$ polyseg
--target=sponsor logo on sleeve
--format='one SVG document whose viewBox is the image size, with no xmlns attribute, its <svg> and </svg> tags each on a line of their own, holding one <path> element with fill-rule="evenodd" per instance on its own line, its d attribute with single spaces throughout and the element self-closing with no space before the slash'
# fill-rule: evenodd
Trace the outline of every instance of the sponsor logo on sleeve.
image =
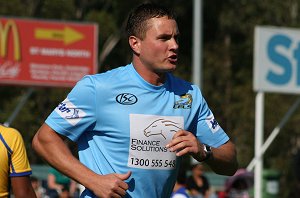
<svg viewBox="0 0 300 198">
<path fill-rule="evenodd" d="M 218 123 L 214 117 L 213 115 L 209 116 L 208 116 L 205 121 L 206 121 L 207 124 L 212 132 L 213 133 L 217 132 L 220 128 L 220 127 Z"/>
<path fill-rule="evenodd" d="M 71 102 L 70 102 L 68 98 L 67 97 L 64 101 L 59 104 L 55 110 L 58 114 L 72 125 L 74 126 L 75 125 L 83 118 L 85 117 L 86 113 L 82 110 L 78 108 Z"/>
</svg>

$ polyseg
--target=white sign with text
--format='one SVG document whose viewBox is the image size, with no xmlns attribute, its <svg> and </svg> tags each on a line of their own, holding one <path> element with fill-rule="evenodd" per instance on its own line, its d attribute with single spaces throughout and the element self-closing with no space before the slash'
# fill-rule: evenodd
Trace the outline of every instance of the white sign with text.
<svg viewBox="0 0 300 198">
<path fill-rule="evenodd" d="M 295 28 L 288 28 L 264 26 L 257 26 L 255 29 L 254 63 L 254 90 L 257 91 L 273 92 L 290 93 L 300 93 L 300 30 Z"/>
</svg>

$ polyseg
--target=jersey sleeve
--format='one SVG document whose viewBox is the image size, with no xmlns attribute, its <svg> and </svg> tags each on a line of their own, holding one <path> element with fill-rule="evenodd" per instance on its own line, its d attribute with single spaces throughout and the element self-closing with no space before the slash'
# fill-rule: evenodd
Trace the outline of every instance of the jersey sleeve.
<svg viewBox="0 0 300 198">
<path fill-rule="evenodd" d="M 18 176 L 22 176 L 29 175 L 32 173 L 28 158 L 27 159 L 27 155 L 23 139 L 21 135 L 18 131 L 14 130 L 12 130 L 10 137 L 12 137 L 14 138 L 10 140 L 13 142 L 9 142 L 11 155 L 10 173 L 10 177 Z"/>
<path fill-rule="evenodd" d="M 215 118 L 206 101 L 200 92 L 200 104 L 198 116 L 198 120 L 196 130 L 196 135 L 199 140 L 204 144 L 208 145 L 215 148 L 220 146 L 228 141 L 229 139 L 228 135 L 225 132 L 221 127 Z"/>
<path fill-rule="evenodd" d="M 96 118 L 95 114 L 97 106 L 96 105 L 96 93 L 94 82 L 91 76 L 86 76 L 78 82 L 68 95 L 66 99 L 60 103 L 48 117 L 45 122 L 49 126 L 58 133 L 63 135 L 74 141 L 76 141 L 84 131 L 88 130 L 95 122 Z"/>
</svg>

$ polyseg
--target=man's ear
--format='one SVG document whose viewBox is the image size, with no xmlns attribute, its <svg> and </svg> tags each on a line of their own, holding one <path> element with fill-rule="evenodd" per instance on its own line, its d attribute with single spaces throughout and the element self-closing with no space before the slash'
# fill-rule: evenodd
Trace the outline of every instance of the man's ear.
<svg viewBox="0 0 300 198">
<path fill-rule="evenodd" d="M 130 36 L 129 39 L 129 44 L 131 48 L 134 52 L 134 53 L 139 54 L 140 54 L 140 39 L 135 36 Z"/>
</svg>

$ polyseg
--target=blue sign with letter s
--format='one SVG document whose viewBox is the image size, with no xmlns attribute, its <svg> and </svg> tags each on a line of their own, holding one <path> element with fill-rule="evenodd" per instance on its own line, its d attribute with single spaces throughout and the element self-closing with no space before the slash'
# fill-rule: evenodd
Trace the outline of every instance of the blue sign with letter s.
<svg viewBox="0 0 300 198">
<path fill-rule="evenodd" d="M 290 38 L 286 35 L 281 34 L 277 34 L 270 38 L 270 39 L 267 46 L 267 54 L 270 60 L 271 61 L 281 68 L 283 72 L 279 74 L 277 71 L 277 73 L 271 70 L 269 70 L 266 77 L 268 81 L 269 81 L 273 84 L 279 85 L 283 85 L 287 84 L 291 81 L 293 72 L 293 66 L 291 61 L 290 58 L 283 54 L 275 50 L 279 46 L 285 49 L 290 50 L 291 47 L 293 42 L 291 38 Z M 297 49 L 294 50 L 292 55 L 296 60 L 297 65 L 296 70 L 296 84 L 300 86 L 300 79 L 299 70 L 300 66 L 299 62 L 300 58 L 300 45 L 299 43 Z"/>
</svg>

